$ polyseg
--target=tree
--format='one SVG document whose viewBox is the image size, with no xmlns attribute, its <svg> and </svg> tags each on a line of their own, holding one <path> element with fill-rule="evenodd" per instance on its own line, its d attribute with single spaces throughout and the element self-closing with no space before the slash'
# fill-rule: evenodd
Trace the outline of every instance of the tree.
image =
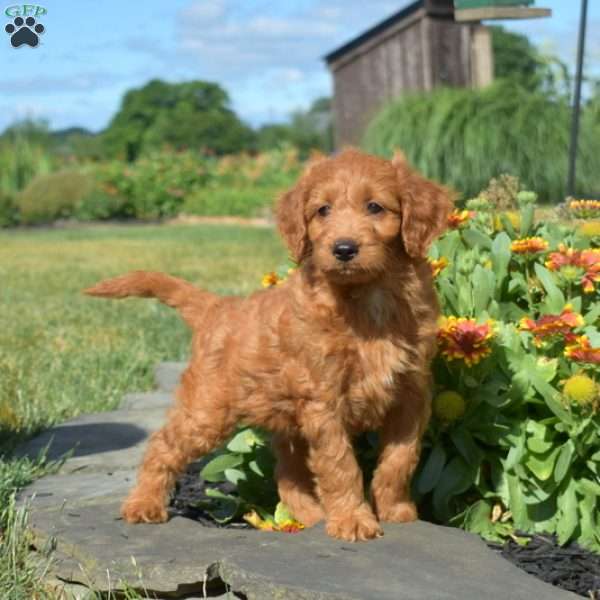
<svg viewBox="0 0 600 600">
<path fill-rule="evenodd" d="M 289 124 L 269 124 L 262 127 L 258 132 L 258 149 L 269 149 L 285 143 L 291 144 L 297 147 L 304 156 L 312 150 L 319 150 L 327 152 L 332 151 L 332 131 L 331 98 L 323 97 L 315 100 L 307 110 L 299 110 L 291 113 Z"/>
<path fill-rule="evenodd" d="M 158 80 L 153 80 L 141 88 L 128 91 L 125 95 L 120 108 L 103 135 L 104 143 L 110 154 L 123 155 L 129 160 L 134 160 L 141 154 L 167 145 L 175 149 L 194 148 L 220 154 L 239 151 L 252 145 L 253 133 L 237 116 L 229 106 L 230 102 L 227 92 L 216 83 L 199 81 L 171 84 Z"/>
<path fill-rule="evenodd" d="M 567 66 L 558 57 L 541 53 L 530 41 L 527 36 L 509 31 L 500 26 L 491 27 L 495 77 L 499 79 L 509 79 L 531 91 L 543 91 L 553 95 L 563 96 L 568 95 L 571 85 L 571 79 Z"/>
</svg>

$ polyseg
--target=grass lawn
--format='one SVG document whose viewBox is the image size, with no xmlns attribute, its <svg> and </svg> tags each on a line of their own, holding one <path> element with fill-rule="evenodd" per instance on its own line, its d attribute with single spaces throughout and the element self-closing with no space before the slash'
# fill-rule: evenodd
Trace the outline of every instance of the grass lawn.
<svg viewBox="0 0 600 600">
<path fill-rule="evenodd" d="M 186 278 L 198 285 L 222 294 L 246 294 L 259 287 L 262 274 L 275 268 L 285 260 L 286 252 L 272 229 L 217 225 L 129 226 L 96 226 L 71 229 L 0 232 L 0 598 L 22 600 L 34 598 L 35 576 L 28 563 L 22 515 L 15 514 L 11 500 L 14 491 L 45 471 L 41 463 L 10 459 L 10 452 L 18 442 L 48 426 L 83 413 L 114 409 L 126 392 L 148 389 L 152 386 L 152 368 L 158 361 L 184 359 L 188 349 L 189 333 L 173 311 L 151 300 L 104 301 L 83 296 L 79 290 L 101 279 L 135 269 L 160 270 Z"/>
</svg>

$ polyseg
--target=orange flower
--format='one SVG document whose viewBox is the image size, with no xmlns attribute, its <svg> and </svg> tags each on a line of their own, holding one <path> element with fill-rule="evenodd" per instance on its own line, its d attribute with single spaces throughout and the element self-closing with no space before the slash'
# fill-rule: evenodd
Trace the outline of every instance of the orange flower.
<svg viewBox="0 0 600 600">
<path fill-rule="evenodd" d="M 285 520 L 280 523 L 276 523 L 273 519 L 262 519 L 256 511 L 253 510 L 244 515 L 244 519 L 254 528 L 264 531 L 268 531 L 290 533 L 297 533 L 305 528 L 303 524 L 291 518 Z"/>
<path fill-rule="evenodd" d="M 468 221 L 475 216 L 476 212 L 465 210 L 461 211 L 455 210 L 448 217 L 448 226 L 453 229 L 459 228 L 460 226 L 465 224 Z"/>
<path fill-rule="evenodd" d="M 593 348 L 586 334 L 575 338 L 575 340 L 565 348 L 564 355 L 576 362 L 590 363 L 595 364 L 600 364 L 600 348 Z"/>
<path fill-rule="evenodd" d="M 531 254 L 545 251 L 548 247 L 548 242 L 540 237 L 530 237 L 528 238 L 519 239 L 512 242 L 511 247 L 512 252 L 519 254 Z"/>
<path fill-rule="evenodd" d="M 444 257 L 437 259 L 428 259 L 431 267 L 433 276 L 434 278 L 438 276 L 440 272 L 448 266 L 448 260 Z"/>
<path fill-rule="evenodd" d="M 575 216 L 581 217 L 583 218 L 597 215 L 600 211 L 600 200 L 570 200 L 568 204 L 569 210 L 575 214 Z"/>
<path fill-rule="evenodd" d="M 582 288 L 585 293 L 592 293 L 595 289 L 594 284 L 600 282 L 600 249 L 587 249 L 581 251 L 580 258 L 581 265 L 586 271 L 581 280 Z"/>
<path fill-rule="evenodd" d="M 595 283 L 600 282 L 600 249 L 594 249 L 576 250 L 572 248 L 568 248 L 563 244 L 559 244 L 558 251 L 550 254 L 545 264 L 549 270 L 560 272 L 565 278 L 573 280 L 579 278 L 584 292 L 591 293 L 595 290 Z"/>
<path fill-rule="evenodd" d="M 492 352 L 489 342 L 494 335 L 493 321 L 489 320 L 482 324 L 477 324 L 475 319 L 451 316 L 449 317 L 442 317 L 437 335 L 439 347 L 442 355 L 448 360 L 462 359 L 469 366 L 475 365 Z"/>
<path fill-rule="evenodd" d="M 262 279 L 262 286 L 266 288 L 267 287 L 271 287 L 280 284 L 283 280 L 274 272 L 269 272 L 264 275 Z"/>
<path fill-rule="evenodd" d="M 578 313 L 573 312 L 571 305 L 566 305 L 562 312 L 558 315 L 544 315 L 536 320 L 525 317 L 520 320 L 519 325 L 519 329 L 523 331 L 530 331 L 534 336 L 534 344 L 539 347 L 543 344 L 544 338 L 547 338 L 558 335 L 568 336 L 567 341 L 574 328 L 583 326 L 584 322 L 582 316 Z"/>
</svg>

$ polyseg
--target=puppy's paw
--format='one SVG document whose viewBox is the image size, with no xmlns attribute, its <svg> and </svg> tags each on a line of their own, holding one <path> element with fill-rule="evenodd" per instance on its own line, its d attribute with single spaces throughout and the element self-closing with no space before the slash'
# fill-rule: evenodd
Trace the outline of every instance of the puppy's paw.
<svg viewBox="0 0 600 600">
<path fill-rule="evenodd" d="M 383 536 L 383 532 L 375 516 L 368 505 L 364 504 L 357 509 L 349 514 L 342 516 L 337 516 L 329 518 L 326 525 L 326 530 L 329 535 L 336 538 L 352 542 L 359 541 L 364 541 Z"/>
<path fill-rule="evenodd" d="M 168 521 L 168 514 L 164 503 L 146 499 L 142 500 L 135 497 L 129 497 L 123 504 L 121 508 L 121 515 L 124 520 L 129 523 L 161 523 Z"/>
<path fill-rule="evenodd" d="M 403 523 L 414 521 L 418 519 L 418 515 L 416 507 L 414 503 L 410 501 L 406 501 L 402 502 L 399 502 L 383 509 L 377 509 L 379 519 L 386 522 Z"/>
<path fill-rule="evenodd" d="M 307 528 L 312 527 L 324 519 L 324 510 L 316 503 L 313 505 L 304 506 L 300 507 L 296 507 L 291 511 L 295 519 L 301 523 Z"/>
</svg>

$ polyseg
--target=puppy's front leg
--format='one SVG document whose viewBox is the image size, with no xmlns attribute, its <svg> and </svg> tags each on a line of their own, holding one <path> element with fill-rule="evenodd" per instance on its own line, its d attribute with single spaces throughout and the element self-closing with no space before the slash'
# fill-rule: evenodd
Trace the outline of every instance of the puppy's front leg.
<svg viewBox="0 0 600 600">
<path fill-rule="evenodd" d="M 369 505 L 365 500 L 362 473 L 356 460 L 349 435 L 337 416 L 326 410 L 317 409 L 304 416 L 303 431 L 308 443 L 308 465 L 316 479 L 316 489 L 326 514 L 326 529 L 328 534 L 334 537 L 350 541 L 366 540 L 384 535 Z"/>
<path fill-rule="evenodd" d="M 380 433 L 381 452 L 377 468 L 373 477 L 371 488 L 373 506 L 379 520 L 391 522 L 408 522 L 416 520 L 418 516 L 416 507 L 410 496 L 410 487 L 411 479 L 419 461 L 421 446 L 421 439 L 428 422 L 430 414 L 429 392 L 424 388 L 408 384 L 399 395 L 398 405 L 389 412 Z"/>
</svg>

